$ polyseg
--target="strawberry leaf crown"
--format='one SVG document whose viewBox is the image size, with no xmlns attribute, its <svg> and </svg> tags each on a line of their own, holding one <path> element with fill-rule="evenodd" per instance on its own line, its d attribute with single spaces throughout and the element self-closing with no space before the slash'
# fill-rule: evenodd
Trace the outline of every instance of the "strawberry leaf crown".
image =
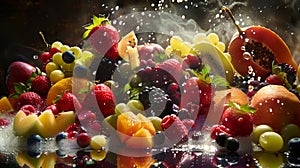
<svg viewBox="0 0 300 168">
<path fill-rule="evenodd" d="M 228 87 L 229 85 L 229 84 L 226 79 L 218 75 L 211 75 L 211 67 L 207 64 L 205 64 L 203 68 L 202 68 L 200 72 L 199 72 L 192 70 L 191 72 L 202 81 L 208 84 L 214 84 L 216 86 L 224 87 Z"/>
<path fill-rule="evenodd" d="M 240 105 L 237 103 L 230 101 L 229 101 L 227 106 L 231 107 L 235 109 L 239 112 L 242 113 L 248 113 L 252 114 L 257 111 L 256 110 L 256 109 L 248 105 L 249 104 Z"/>
<path fill-rule="evenodd" d="M 37 67 L 36 66 L 36 71 L 31 73 L 31 74 L 29 78 L 26 82 L 26 83 L 21 82 L 15 83 L 14 82 L 14 86 L 13 84 L 16 93 L 15 93 L 11 95 L 10 94 L 10 98 L 17 98 L 23 93 L 27 92 L 31 90 L 32 81 L 38 76 L 39 76 L 43 75 L 42 71 Z"/>
<path fill-rule="evenodd" d="M 85 39 L 90 35 L 91 31 L 93 28 L 101 25 L 104 26 L 108 24 L 110 24 L 110 19 L 109 21 L 108 17 L 106 17 L 103 15 L 99 15 L 99 17 L 98 17 L 94 15 L 92 19 L 92 23 L 88 24 L 83 26 L 84 30 L 85 28 L 86 30 L 83 34 L 83 38 Z"/>
</svg>

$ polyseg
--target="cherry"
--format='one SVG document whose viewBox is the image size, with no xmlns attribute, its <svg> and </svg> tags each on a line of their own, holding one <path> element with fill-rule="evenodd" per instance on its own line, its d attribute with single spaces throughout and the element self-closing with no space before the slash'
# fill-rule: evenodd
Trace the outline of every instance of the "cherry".
<svg viewBox="0 0 300 168">
<path fill-rule="evenodd" d="M 54 47 L 52 48 L 51 48 L 49 52 L 52 57 L 55 53 L 60 53 L 62 51 L 58 49 L 59 48 Z"/>
<path fill-rule="evenodd" d="M 77 142 L 78 146 L 82 147 L 83 148 L 87 147 L 90 143 L 91 139 L 91 138 L 88 134 L 83 132 L 83 133 L 78 134 L 77 138 Z"/>
<path fill-rule="evenodd" d="M 50 61 L 51 55 L 49 52 L 43 52 L 40 56 L 41 61 L 44 63 L 46 63 L 49 59 Z"/>
</svg>

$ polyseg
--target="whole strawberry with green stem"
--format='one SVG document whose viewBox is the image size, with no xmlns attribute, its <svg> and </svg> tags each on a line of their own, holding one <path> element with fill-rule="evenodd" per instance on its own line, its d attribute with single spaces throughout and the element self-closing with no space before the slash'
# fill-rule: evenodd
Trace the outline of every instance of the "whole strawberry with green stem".
<svg viewBox="0 0 300 168">
<path fill-rule="evenodd" d="M 118 31 L 111 25 L 109 19 L 103 16 L 93 16 L 91 24 L 84 26 L 86 30 L 83 35 L 83 39 L 84 37 L 98 54 L 99 53 L 100 55 L 108 57 L 113 60 L 117 59 L 119 57 L 117 48 L 119 40 L 120 39 Z"/>
<path fill-rule="evenodd" d="M 63 95 L 56 100 L 56 105 L 58 112 L 69 111 L 77 111 L 81 109 L 81 107 L 82 107 L 80 103 L 75 95 L 68 91 L 66 91 Z"/>
<path fill-rule="evenodd" d="M 98 84 L 94 85 L 87 95 L 83 103 L 83 107 L 90 108 L 88 109 L 94 112 L 99 112 L 100 110 L 104 118 L 110 115 L 115 114 L 115 111 L 114 111 L 116 104 L 116 99 L 114 94 L 110 87 L 107 86 L 107 85 L 100 83 L 102 84 Z"/>
<path fill-rule="evenodd" d="M 220 123 L 221 124 L 228 128 L 229 132 L 232 136 L 248 136 L 252 133 L 253 129 L 252 112 L 253 114 L 256 110 L 248 105 L 249 104 L 242 105 L 229 101 L 228 106 L 223 113 L 221 118 Z"/>
<path fill-rule="evenodd" d="M 218 86 L 226 87 L 228 86 L 228 82 L 223 78 L 219 76 L 213 75 L 210 74 L 210 66 L 206 64 L 201 70 L 200 72 L 193 71 L 191 72 L 195 75 L 194 76 L 189 78 L 185 83 L 184 88 L 181 99 L 181 108 L 187 109 L 188 110 L 196 106 L 198 107 L 198 114 L 192 114 L 192 116 L 196 116 L 200 114 L 207 114 L 209 108 L 212 102 L 214 94 L 215 87 L 220 87 Z"/>
</svg>

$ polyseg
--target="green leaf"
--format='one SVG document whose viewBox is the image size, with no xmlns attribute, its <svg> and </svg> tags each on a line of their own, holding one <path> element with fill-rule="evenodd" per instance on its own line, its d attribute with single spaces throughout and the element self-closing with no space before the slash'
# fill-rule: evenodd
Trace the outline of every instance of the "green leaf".
<svg viewBox="0 0 300 168">
<path fill-rule="evenodd" d="M 101 23 L 101 22 L 100 18 L 94 15 L 92 19 L 94 27 L 96 25 L 100 25 Z"/>
<path fill-rule="evenodd" d="M 90 30 L 96 26 L 92 24 L 88 24 L 86 25 L 85 25 L 82 27 L 88 30 Z"/>
<path fill-rule="evenodd" d="M 256 109 L 248 105 L 249 104 L 240 105 L 234 102 L 230 101 L 228 102 L 228 106 L 233 108 L 237 110 L 237 112 L 246 113 L 248 113 L 253 114 L 256 110 Z"/>
<path fill-rule="evenodd" d="M 213 76 L 213 78 L 212 82 L 215 86 L 222 87 L 229 87 L 230 85 L 228 81 L 223 77 L 216 75 L 217 76 Z"/>
<path fill-rule="evenodd" d="M 16 93 L 11 95 L 10 94 L 9 98 L 18 98 L 19 96 L 20 95 Z"/>
<path fill-rule="evenodd" d="M 17 83 L 14 83 L 14 88 L 17 94 L 19 94 L 19 95 L 27 91 L 27 87 L 26 84 L 25 84 L 21 82 Z"/>
</svg>

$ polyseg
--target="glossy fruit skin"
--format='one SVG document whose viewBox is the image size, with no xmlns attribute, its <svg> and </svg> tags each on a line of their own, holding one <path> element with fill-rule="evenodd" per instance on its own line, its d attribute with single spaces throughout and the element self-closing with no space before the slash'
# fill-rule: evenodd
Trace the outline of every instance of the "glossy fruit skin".
<svg viewBox="0 0 300 168">
<path fill-rule="evenodd" d="M 37 93 L 41 96 L 43 97 L 47 95 L 48 92 L 51 87 L 51 83 L 49 78 L 46 76 L 40 75 L 42 76 L 39 76 L 35 77 L 33 81 L 32 82 L 31 86 L 31 90 Z"/>
<path fill-rule="evenodd" d="M 75 58 L 75 55 L 70 51 L 66 51 L 62 54 L 62 58 L 64 62 L 69 64 L 74 62 Z"/>
<path fill-rule="evenodd" d="M 10 93 L 15 93 L 14 84 L 15 83 L 21 82 L 26 83 L 27 81 L 30 77 L 32 73 L 36 71 L 36 68 L 29 64 L 25 62 L 17 61 L 12 63 L 11 63 L 8 68 L 7 72 L 6 81 L 6 85 Z"/>
<path fill-rule="evenodd" d="M 181 102 L 180 104 L 181 108 L 189 109 L 189 105 L 194 105 L 199 106 L 198 110 L 198 114 L 195 114 L 196 116 L 200 114 L 206 114 L 207 112 L 207 110 L 212 102 L 213 95 L 214 93 L 212 85 L 205 82 L 201 80 L 197 77 L 190 77 L 186 82 L 184 86 L 184 90 L 181 97 Z"/>
<path fill-rule="evenodd" d="M 18 98 L 18 109 L 19 109 L 24 105 L 31 105 L 38 111 L 42 111 L 44 109 L 45 105 L 44 101 L 37 93 L 33 92 L 24 92 L 26 93 L 22 93 Z"/>
<path fill-rule="evenodd" d="M 292 93 L 287 90 L 284 86 L 276 85 L 269 85 L 260 89 L 252 98 L 250 105 L 256 109 L 256 111 L 253 115 L 253 124 L 258 125 L 265 124 L 271 126 L 275 131 L 279 132 L 282 128 L 288 124 L 293 123 L 297 124 L 299 126 L 300 117 L 299 110 L 300 102 L 298 98 Z"/>
<path fill-rule="evenodd" d="M 186 127 L 180 119 L 180 118 L 173 114 L 165 116 L 162 120 L 161 125 L 161 126 L 165 134 L 172 142 L 173 143 L 178 143 L 183 142 L 187 140 L 188 132 L 188 131 Z"/>
<path fill-rule="evenodd" d="M 65 92 L 61 98 L 57 101 L 56 105 L 59 112 L 66 111 L 73 111 L 80 110 L 82 107 L 80 103 L 75 95 L 69 92 Z"/>
<path fill-rule="evenodd" d="M 152 59 L 155 53 L 156 54 L 160 54 L 164 53 L 164 50 L 161 45 L 154 43 L 148 43 L 150 44 L 139 45 L 137 46 L 139 54 L 139 56 L 141 60 L 145 60 Z"/>
<path fill-rule="evenodd" d="M 110 88 L 107 85 L 103 84 L 96 84 L 98 85 L 94 85 L 93 87 L 86 97 L 85 101 L 84 99 L 83 107 L 93 108 L 89 110 L 91 110 L 97 112 L 102 112 L 102 114 L 104 117 L 104 118 L 115 113 L 114 111 L 116 104 L 116 99 L 114 94 Z M 98 103 L 98 108 L 97 106 Z"/>
<path fill-rule="evenodd" d="M 111 53 L 115 53 L 110 55 L 108 54 L 111 59 L 115 59 L 118 58 L 118 53 L 114 52 L 116 49 L 118 44 L 119 38 L 119 34 L 116 29 L 112 26 L 111 25 L 107 25 L 103 26 L 104 25 L 98 25 L 93 28 L 89 34 L 88 39 L 88 40 L 93 47 L 96 51 L 98 53 L 104 56 L 105 54 L 109 52 Z M 109 51 L 112 50 L 114 51 Z"/>
<path fill-rule="evenodd" d="M 225 145 L 226 149 L 232 152 L 234 152 L 238 150 L 240 145 L 238 140 L 236 138 L 230 137 L 226 139 L 228 140 L 225 141 Z"/>
<path fill-rule="evenodd" d="M 252 57 L 248 57 L 250 58 L 245 60 L 243 55 L 245 51 L 242 49 L 245 45 L 247 40 L 253 40 L 261 43 L 270 49 L 274 55 L 275 59 L 278 63 L 287 63 L 291 65 L 296 69 L 297 65 L 292 56 L 291 52 L 288 47 L 280 37 L 274 32 L 264 27 L 260 26 L 252 26 L 244 29 L 243 34 L 237 33 L 233 36 L 228 48 L 229 53 L 232 58 L 232 63 L 235 68 L 241 75 L 246 76 L 249 70 L 247 66 L 251 66 L 253 68 L 253 72 L 258 76 L 265 78 L 272 69 L 266 69 L 261 66 L 255 62 Z M 272 64 L 271 60 L 268 64 Z"/>
<path fill-rule="evenodd" d="M 238 112 L 234 109 L 235 108 L 229 107 L 223 113 L 221 120 L 221 124 L 222 124 L 227 128 L 228 128 L 232 136 L 248 136 L 252 133 L 253 129 L 253 126 L 252 117 L 250 113 L 246 113 Z"/>
<path fill-rule="evenodd" d="M 77 139 L 77 143 L 80 147 L 84 148 L 88 146 L 90 144 L 91 138 L 88 134 L 83 132 L 83 133 L 78 134 Z"/>
<path fill-rule="evenodd" d="M 300 152 L 300 138 L 298 137 L 294 138 L 293 138 L 288 141 L 288 151 L 299 156 Z"/>
</svg>

